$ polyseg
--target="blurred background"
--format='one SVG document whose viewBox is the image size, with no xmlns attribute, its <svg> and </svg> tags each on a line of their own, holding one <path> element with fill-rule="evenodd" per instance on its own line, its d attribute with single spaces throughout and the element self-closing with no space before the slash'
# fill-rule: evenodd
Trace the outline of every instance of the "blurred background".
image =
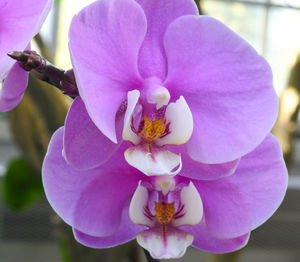
<svg viewBox="0 0 300 262">
<path fill-rule="evenodd" d="M 51 134 L 64 123 L 64 118 L 71 101 L 46 84 L 31 77 L 29 87 L 21 104 L 9 113 L 0 113 L 0 262 L 76 262 L 113 261 L 120 262 L 145 260 L 144 255 L 134 242 L 109 250 L 96 250 L 85 248 L 74 241 L 71 230 L 54 213 L 45 199 L 41 183 L 40 172 L 41 165 Z M 175 261 L 244 262 L 300 262 L 300 127 L 298 120 L 300 97 L 300 0 L 200 0 L 201 12 L 221 20 L 255 47 L 257 51 L 265 57 L 271 65 L 274 75 L 274 85 L 280 100 L 280 112 L 273 132 L 280 141 L 289 171 L 289 188 L 283 204 L 270 220 L 253 232 L 248 246 L 240 251 L 225 255 L 215 255 L 189 248 L 184 258 Z M 57 66 L 66 70 L 71 68 L 68 50 L 68 30 L 72 16 L 93 0 L 60 0 L 55 2 L 54 7 L 39 35 L 35 38 L 33 48 Z"/>
</svg>

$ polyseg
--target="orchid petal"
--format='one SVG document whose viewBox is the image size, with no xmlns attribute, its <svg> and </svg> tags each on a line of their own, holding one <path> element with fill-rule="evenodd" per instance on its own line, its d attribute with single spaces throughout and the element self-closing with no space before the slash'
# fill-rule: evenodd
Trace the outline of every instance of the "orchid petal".
<svg viewBox="0 0 300 262">
<path fill-rule="evenodd" d="M 145 209 L 148 204 L 148 200 L 149 196 L 148 191 L 145 187 L 141 185 L 140 181 L 139 184 L 131 200 L 129 208 L 129 215 L 132 221 L 136 224 L 141 225 L 145 225 L 150 227 L 154 226 L 155 222 L 155 221 L 150 218 L 151 217 L 145 215 Z"/>
<path fill-rule="evenodd" d="M 90 169 L 98 166 L 106 162 L 116 151 L 120 145 L 114 143 L 101 133 L 90 118 L 80 97 L 77 97 L 72 104 L 66 117 L 64 139 L 64 150 L 63 150 L 66 161 L 73 167 L 81 170 Z"/>
<path fill-rule="evenodd" d="M 131 127 L 132 125 L 132 117 L 138 101 L 139 99 L 140 93 L 138 90 L 134 90 L 129 92 L 128 91 L 127 100 L 127 107 L 124 119 L 124 126 L 122 136 L 124 141 L 130 141 L 134 144 L 138 144 L 140 142 L 140 138 L 133 132 Z"/>
<path fill-rule="evenodd" d="M 7 4 L 8 2 L 8 0 L 2 0 L 0 3 L 0 10 L 4 8 Z"/>
<path fill-rule="evenodd" d="M 216 253 L 226 253 L 235 251 L 244 247 L 247 243 L 251 234 L 249 233 L 233 238 L 217 238 L 211 234 L 211 232 L 207 229 L 204 218 L 199 224 L 192 226 L 183 226 L 182 229 L 194 235 L 194 240 L 192 246 L 199 249 L 209 252 Z"/>
<path fill-rule="evenodd" d="M 192 159 L 186 154 L 182 154 L 182 161 L 184 164 L 181 171 L 180 175 L 183 176 L 193 179 L 204 180 L 213 180 L 232 175 L 235 171 L 239 165 L 240 159 L 235 160 L 230 162 L 217 164 L 204 164 L 199 162 Z"/>
<path fill-rule="evenodd" d="M 73 229 L 74 235 L 77 241 L 86 246 L 93 248 L 107 248 L 122 244 L 131 240 L 135 238 L 137 234 L 143 230 L 145 230 L 144 226 L 134 224 L 130 219 L 128 212 L 129 208 L 128 203 L 124 207 L 122 215 L 121 223 L 119 227 L 114 234 L 106 237 L 91 236 L 77 230 L 78 229 Z"/>
<path fill-rule="evenodd" d="M 7 1 L 4 1 L 0 9 L 0 23 L 1 27 L 0 34 L 0 82 L 4 79 L 8 71 L 14 63 L 14 60 L 7 56 L 7 53 L 11 51 L 23 51 L 30 42 L 33 37 L 38 33 L 51 8 L 53 1 L 51 0 L 42 0 L 38 1 L 34 0 L 11 0 Z"/>
<path fill-rule="evenodd" d="M 48 151 L 43 164 L 42 173 L 43 183 L 46 196 L 49 202 L 58 215 L 67 223 L 78 230 L 86 234 L 99 237 L 112 235 L 118 228 L 121 222 L 121 218 L 122 210 L 136 188 L 141 175 L 133 168 L 128 165 L 123 157 L 125 145 L 116 152 L 110 160 L 100 167 L 85 171 L 79 171 L 69 166 L 62 156 L 63 138 L 64 129 L 60 128 L 53 136 L 50 142 Z M 118 186 L 122 180 L 122 187 Z"/>
<path fill-rule="evenodd" d="M 127 149 L 124 154 L 125 158 L 128 163 L 142 172 L 148 176 L 171 175 L 175 175 L 179 173 L 182 167 L 181 156 L 173 153 L 169 151 L 162 148 L 158 149 L 152 149 L 151 153 L 145 150 L 143 146 L 135 146 Z M 177 167 L 177 168 L 174 172 L 173 170 Z"/>
<path fill-rule="evenodd" d="M 126 95 L 129 90 L 136 89 L 142 85 L 137 66 L 138 53 L 146 32 L 146 19 L 142 8 L 133 0 L 102 0 L 93 3 L 81 11 L 78 15 L 74 17 L 71 26 L 69 35 L 70 41 L 69 46 L 76 79 L 80 95 L 86 105 L 87 110 L 91 118 L 102 133 L 114 142 L 117 142 L 115 131 L 115 115 L 121 103 L 126 99 Z"/>
<path fill-rule="evenodd" d="M 184 98 L 182 96 L 174 103 L 170 103 L 167 108 L 165 113 L 165 117 L 167 124 L 170 123 L 169 128 L 170 133 L 163 137 L 156 140 L 156 145 L 162 146 L 168 144 L 178 145 L 183 144 L 187 142 L 191 136 L 193 131 L 193 119 L 192 114 Z"/>
<path fill-rule="evenodd" d="M 180 195 L 181 200 L 181 204 L 183 207 L 182 211 L 179 213 L 183 213 L 183 215 L 178 217 L 179 218 L 173 217 L 172 222 L 173 226 L 178 227 L 184 225 L 193 225 L 197 224 L 201 221 L 203 214 L 203 207 L 201 198 L 198 191 L 197 190 L 192 182 L 187 186 L 182 188 Z"/>
<path fill-rule="evenodd" d="M 282 153 L 278 142 L 274 136 L 269 135 L 260 146 L 259 146 L 252 152 L 242 158 L 235 174 L 221 179 L 209 181 L 204 181 L 194 180 L 193 182 L 201 195 L 207 227 L 211 234 L 218 238 L 235 238 L 247 233 L 254 229 L 266 221 L 277 209 L 284 197 L 287 187 L 287 171 L 282 157 Z"/>
<path fill-rule="evenodd" d="M 239 165 L 240 159 L 224 163 L 216 164 L 206 164 L 192 159 L 187 153 L 186 144 L 179 146 L 173 146 L 169 145 L 165 146 L 165 149 L 177 154 L 181 155 L 183 165 L 179 175 L 191 179 L 204 180 L 213 180 L 232 175 L 235 171 Z"/>
<path fill-rule="evenodd" d="M 166 59 L 163 44 L 163 37 L 168 26 L 173 21 L 180 16 L 189 14 L 198 15 L 198 10 L 193 0 L 174 0 L 170 1 L 154 0 L 135 0 L 140 4 L 144 11 L 147 19 L 147 32 L 139 54 L 139 59 L 138 64 L 141 75 L 145 78 L 155 76 L 163 80 L 165 78 L 166 70 Z"/>
<path fill-rule="evenodd" d="M 145 230 L 138 234 L 137 238 L 137 242 L 144 248 L 149 251 L 152 257 L 156 259 L 160 259 L 179 258 L 183 256 L 186 252 L 186 248 L 192 244 L 193 240 L 193 235 L 181 230 L 174 228 L 169 228 L 165 235 L 160 228 L 151 228 L 153 229 Z"/>
<path fill-rule="evenodd" d="M 184 96 L 193 114 L 194 126 L 194 131 L 191 138 L 187 144 L 189 153 L 192 158 L 201 162 L 211 164 L 233 161 L 250 152 L 261 143 L 275 122 L 278 110 L 278 99 L 272 84 L 272 75 L 270 67 L 263 57 L 259 55 L 249 44 L 220 22 L 213 18 L 204 16 L 184 16 L 177 19 L 169 26 L 164 39 L 168 64 L 168 75 L 164 85 L 170 92 L 172 96 Z"/>
<path fill-rule="evenodd" d="M 3 85 L 0 90 L 0 112 L 5 112 L 9 111 L 18 105 L 22 99 L 25 91 L 27 87 L 28 79 L 28 72 L 24 71 L 18 64 L 19 63 L 15 63 L 9 72 L 4 81 Z M 0 84 L 1 86 L 1 81 Z"/>
</svg>

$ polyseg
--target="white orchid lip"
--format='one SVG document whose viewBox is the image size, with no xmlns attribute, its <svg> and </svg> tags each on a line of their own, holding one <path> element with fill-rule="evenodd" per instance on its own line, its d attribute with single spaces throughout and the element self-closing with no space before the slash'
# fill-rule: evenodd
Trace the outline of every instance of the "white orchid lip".
<svg viewBox="0 0 300 262">
<path fill-rule="evenodd" d="M 190 234 L 182 230 L 173 229 L 166 236 L 162 235 L 158 230 L 150 229 L 146 231 L 143 231 L 137 235 L 137 243 L 145 249 L 148 250 L 152 257 L 156 259 L 162 259 L 181 258 L 185 254 L 187 247 L 193 243 L 194 237 Z"/>
<path fill-rule="evenodd" d="M 192 235 L 178 228 L 184 225 L 194 225 L 199 223 L 203 216 L 203 210 L 202 201 L 198 192 L 191 181 L 188 185 L 181 188 L 176 188 L 176 184 L 174 178 L 170 177 L 158 177 L 155 182 L 154 189 L 158 189 L 161 195 L 157 197 L 157 201 L 152 199 L 149 192 L 153 192 L 153 188 L 149 191 L 147 187 L 142 185 L 140 182 L 133 196 L 130 204 L 129 213 L 131 219 L 134 223 L 146 226 L 150 228 L 141 232 L 137 236 L 138 243 L 144 248 L 147 249 L 154 258 L 180 258 L 185 252 L 187 247 L 192 244 L 193 240 Z M 168 194 L 174 192 L 178 195 L 179 199 L 174 198 L 168 198 Z M 161 190 L 170 188 L 164 192 Z M 172 201 L 168 201 L 168 199 L 176 199 Z M 150 208 L 153 204 L 154 200 L 154 208 Z"/>
<path fill-rule="evenodd" d="M 178 174 L 181 170 L 182 166 L 181 156 L 173 153 L 170 151 L 163 149 L 155 150 L 151 150 L 151 152 L 146 151 L 143 146 L 135 146 L 127 149 L 124 154 L 125 158 L 128 163 L 142 172 L 146 175 L 150 176 L 169 175 L 174 176 Z"/>
</svg>

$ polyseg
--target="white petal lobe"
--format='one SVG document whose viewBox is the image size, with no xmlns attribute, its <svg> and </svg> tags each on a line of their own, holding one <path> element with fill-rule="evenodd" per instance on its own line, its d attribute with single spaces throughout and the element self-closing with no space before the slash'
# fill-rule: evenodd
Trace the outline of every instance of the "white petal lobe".
<svg viewBox="0 0 300 262">
<path fill-rule="evenodd" d="M 203 216 L 203 206 L 201 198 L 198 191 L 192 182 L 187 186 L 182 188 L 181 193 L 181 203 L 184 207 L 182 211 L 184 215 L 182 217 L 175 219 L 175 217 L 172 221 L 173 226 L 178 227 L 184 225 L 193 225 L 198 224 L 201 220 Z"/>
<path fill-rule="evenodd" d="M 130 203 L 129 210 L 129 215 L 132 221 L 136 224 L 145 225 L 150 227 L 154 225 L 154 221 L 152 220 L 144 214 L 144 209 L 148 204 L 148 191 L 145 187 L 141 185 L 140 181 L 139 184 L 134 194 Z"/>
<path fill-rule="evenodd" d="M 137 90 L 131 90 L 133 91 L 129 91 L 127 95 L 127 107 L 124 119 L 124 123 L 123 132 L 122 134 L 123 140 L 130 141 L 135 144 L 137 144 L 140 142 L 140 138 L 132 131 L 131 125 L 131 121 L 133 113 L 138 101 L 140 96 L 140 92 Z"/>
<path fill-rule="evenodd" d="M 193 119 L 192 114 L 189 107 L 186 102 L 182 95 L 175 103 L 170 103 L 167 108 L 165 114 L 166 124 L 170 123 L 169 128 L 170 133 L 162 138 L 156 139 L 156 144 L 160 146 L 168 144 L 178 145 L 183 144 L 187 142 L 191 136 L 193 131 Z"/>
</svg>

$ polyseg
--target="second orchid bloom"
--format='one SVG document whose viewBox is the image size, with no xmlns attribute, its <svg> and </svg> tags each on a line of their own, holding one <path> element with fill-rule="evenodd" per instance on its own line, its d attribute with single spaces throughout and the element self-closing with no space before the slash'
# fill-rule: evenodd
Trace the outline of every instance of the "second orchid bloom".
<svg viewBox="0 0 300 262">
<path fill-rule="evenodd" d="M 73 228 L 75 237 L 80 243 L 93 248 L 105 248 L 115 246 L 137 238 L 138 243 L 150 252 L 154 258 L 177 258 L 182 256 L 189 245 L 209 252 L 220 253 L 231 252 L 241 248 L 247 243 L 251 231 L 266 221 L 276 210 L 284 197 L 287 185 L 287 173 L 279 144 L 272 135 L 267 136 L 263 143 L 252 152 L 242 157 L 238 166 L 231 176 L 220 178 L 212 176 L 207 180 L 207 174 L 197 169 L 198 163 L 189 167 L 195 171 L 181 171 L 177 176 L 146 176 L 136 169 L 127 164 L 123 156 L 126 145 L 122 145 L 112 157 L 104 164 L 98 168 L 82 171 L 72 168 L 62 156 L 64 128 L 60 128 L 53 136 L 44 163 L 42 172 L 46 196 L 51 205 L 60 217 Z"/>
</svg>

